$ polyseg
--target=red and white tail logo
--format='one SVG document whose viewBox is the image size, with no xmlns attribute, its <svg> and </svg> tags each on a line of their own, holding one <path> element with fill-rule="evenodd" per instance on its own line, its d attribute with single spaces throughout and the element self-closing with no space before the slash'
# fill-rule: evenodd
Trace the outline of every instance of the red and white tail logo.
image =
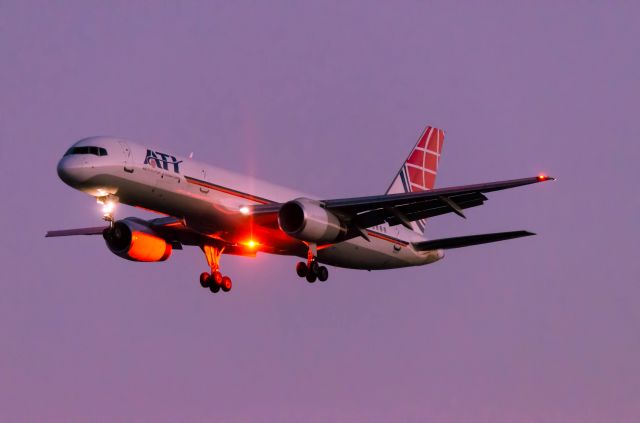
<svg viewBox="0 0 640 423">
<path fill-rule="evenodd" d="M 435 182 L 437 170 L 441 155 L 444 138 L 444 131 L 439 129 L 428 126 L 424 130 L 413 149 L 386 193 L 389 194 L 407 192 L 416 192 L 430 190 L 435 186 Z M 413 225 L 416 232 L 423 233 L 425 221 L 423 220 L 415 222 L 417 225 Z"/>
</svg>

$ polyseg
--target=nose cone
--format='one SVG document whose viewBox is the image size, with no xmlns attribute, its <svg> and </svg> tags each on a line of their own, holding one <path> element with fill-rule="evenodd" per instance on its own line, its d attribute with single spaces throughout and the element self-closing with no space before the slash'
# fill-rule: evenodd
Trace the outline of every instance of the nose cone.
<svg viewBox="0 0 640 423">
<path fill-rule="evenodd" d="M 77 187 L 87 180 L 89 176 L 87 172 L 87 169 L 84 163 L 79 162 L 75 157 L 67 157 L 62 158 L 58 163 L 57 170 L 58 175 L 62 181 L 73 187 Z"/>
</svg>

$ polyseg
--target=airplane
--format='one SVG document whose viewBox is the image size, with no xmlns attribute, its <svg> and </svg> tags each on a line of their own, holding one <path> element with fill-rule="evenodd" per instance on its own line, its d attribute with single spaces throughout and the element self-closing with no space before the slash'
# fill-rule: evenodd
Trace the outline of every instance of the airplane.
<svg viewBox="0 0 640 423">
<path fill-rule="evenodd" d="M 547 181 L 555 179 L 543 174 L 533 177 L 453 187 L 434 188 L 445 135 L 443 130 L 427 126 L 421 134 L 385 194 L 350 198 L 320 199 L 250 177 L 212 166 L 156 148 L 113 137 L 96 136 L 79 140 L 68 149 L 57 165 L 57 174 L 66 184 L 96 198 L 103 208 L 104 226 L 46 232 L 46 237 L 81 235 L 102 235 L 109 250 L 121 258 L 141 262 L 160 262 L 168 259 L 174 250 L 180 250 L 184 246 L 198 246 L 204 252 L 209 269 L 200 275 L 199 284 L 214 293 L 231 291 L 233 284 L 231 278 L 220 273 L 220 258 L 224 254 L 254 257 L 258 252 L 303 258 L 295 267 L 297 275 L 311 283 L 329 279 L 326 265 L 353 269 L 374 270 L 426 265 L 443 259 L 445 250 L 535 235 L 523 230 L 427 240 L 424 234 L 426 219 L 450 213 L 466 218 L 465 209 L 482 205 L 487 200 L 486 193 Z M 119 220 L 114 217 L 114 206 L 119 203 L 152 211 L 165 216 L 146 220 L 132 216 Z"/>
</svg>

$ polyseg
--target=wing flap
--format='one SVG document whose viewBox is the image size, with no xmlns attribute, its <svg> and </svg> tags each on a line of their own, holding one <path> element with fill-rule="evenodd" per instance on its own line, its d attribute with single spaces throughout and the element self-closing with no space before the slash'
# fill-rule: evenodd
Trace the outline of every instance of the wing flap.
<svg viewBox="0 0 640 423">
<path fill-rule="evenodd" d="M 396 207 L 399 212 L 411 222 L 452 212 L 451 207 L 440 198 L 434 198 L 429 200 Z M 379 208 L 358 214 L 354 221 L 360 227 L 369 227 L 381 224 L 387 222 L 391 227 L 402 223 L 390 208 Z M 458 196 L 454 196 L 450 197 L 460 209 L 465 209 L 482 205 L 487 199 L 482 193 L 471 193 Z"/>
<path fill-rule="evenodd" d="M 413 248 L 418 251 L 427 251 L 441 249 L 450 249 L 459 248 L 507 240 L 528 236 L 536 235 L 534 233 L 522 230 L 520 231 L 516 231 L 493 233 L 447 238 L 412 243 Z"/>
</svg>

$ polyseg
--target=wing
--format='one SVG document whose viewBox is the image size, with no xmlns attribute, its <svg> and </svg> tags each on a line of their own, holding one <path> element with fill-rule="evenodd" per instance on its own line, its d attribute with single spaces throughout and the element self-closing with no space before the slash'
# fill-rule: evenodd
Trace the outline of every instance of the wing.
<svg viewBox="0 0 640 423">
<path fill-rule="evenodd" d="M 224 254 L 230 254 L 248 256 L 254 256 L 257 251 L 276 253 L 286 252 L 300 247 L 299 243 L 288 239 L 288 244 L 284 247 L 278 242 L 277 233 L 273 235 L 270 230 L 269 236 L 264 236 L 263 239 L 272 239 L 273 243 L 260 244 L 254 247 L 248 248 L 236 239 L 227 235 L 209 231 L 208 226 L 196 221 L 188 223 L 183 219 L 168 216 L 146 220 L 135 217 L 129 217 L 123 220 L 132 221 L 152 229 L 155 233 L 171 243 L 174 249 L 182 249 L 183 245 L 201 246 L 206 245 L 216 245 L 224 248 Z M 110 226 L 79 228 L 48 231 L 44 237 L 56 237 L 80 235 L 102 235 Z M 254 230 L 258 234 L 258 227 Z M 277 230 L 283 236 L 279 229 Z"/>
<path fill-rule="evenodd" d="M 536 234 L 526 231 L 512 231 L 510 232 L 505 232 L 474 235 L 440 239 L 411 243 L 415 250 L 420 251 L 428 251 L 440 249 L 451 249 L 502 241 L 522 237 L 535 235 Z"/>
<path fill-rule="evenodd" d="M 340 217 L 348 226 L 352 236 L 360 236 L 362 229 L 385 223 L 391 226 L 401 224 L 410 228 L 410 222 L 448 213 L 454 213 L 464 218 L 464 209 L 481 205 L 487 200 L 486 193 L 502 190 L 553 180 L 555 178 L 544 176 L 533 177 L 462 186 L 435 189 L 427 191 L 360 197 L 324 200 L 320 203 L 328 210 Z M 256 223 L 270 226 L 277 225 L 277 214 L 282 204 L 275 203 L 250 207 L 250 214 L 254 216 Z"/>
<path fill-rule="evenodd" d="M 127 218 L 140 222 L 153 229 L 174 244 L 174 248 L 180 249 L 182 240 L 189 232 L 182 221 L 173 217 L 163 217 L 152 219 L 147 221 L 139 218 Z M 46 231 L 45 237 L 58 237 L 84 235 L 102 235 L 105 230 L 109 229 L 109 226 L 96 226 L 98 227 L 75 228 L 71 229 Z"/>
<path fill-rule="evenodd" d="M 95 227 L 79 228 L 63 230 L 54 230 L 48 231 L 45 235 L 45 237 L 60 237 L 64 236 L 87 235 L 101 235 L 108 226 L 101 226 L 99 227 Z"/>
<path fill-rule="evenodd" d="M 99 226 L 97 227 L 76 228 L 61 230 L 51 230 L 46 232 L 45 237 L 60 237 L 65 236 L 88 235 L 102 235 L 105 230 L 109 228 L 109 226 Z M 146 221 L 136 218 L 132 219 L 138 220 L 147 224 L 154 229 L 161 231 L 175 229 L 180 229 L 184 228 L 182 221 L 173 217 L 165 217 L 161 218 L 157 218 Z"/>
</svg>

